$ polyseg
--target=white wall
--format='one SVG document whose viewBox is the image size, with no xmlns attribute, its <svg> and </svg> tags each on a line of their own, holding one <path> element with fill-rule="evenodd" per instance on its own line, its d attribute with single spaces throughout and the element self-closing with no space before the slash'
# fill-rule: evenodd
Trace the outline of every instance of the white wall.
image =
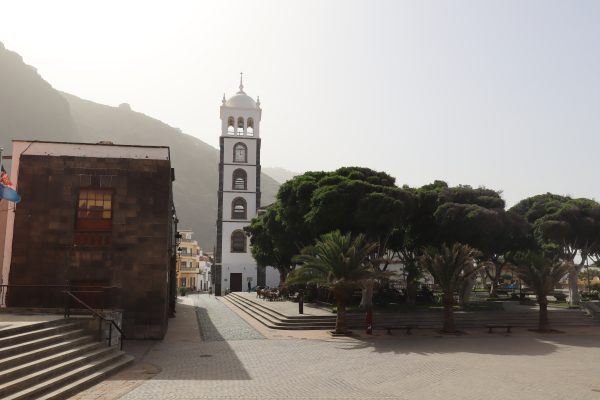
<svg viewBox="0 0 600 400">
<path fill-rule="evenodd" d="M 223 222 L 222 253 L 222 266 L 231 265 L 256 265 L 250 251 L 250 238 L 246 238 L 246 253 L 231 253 L 231 235 L 234 230 L 241 229 L 248 224 L 245 222 Z"/>
<path fill-rule="evenodd" d="M 257 278 L 257 270 L 256 265 L 252 259 L 252 263 L 244 264 L 229 264 L 227 265 L 223 264 L 222 269 L 222 280 L 221 284 L 222 290 L 222 294 L 224 295 L 226 290 L 230 288 L 230 273 L 242 273 L 242 290 L 247 292 L 247 279 L 250 278 L 252 279 L 251 286 L 254 287 L 256 286 Z"/>
<path fill-rule="evenodd" d="M 245 199 L 247 204 L 247 220 L 250 220 L 256 216 L 256 193 L 234 192 L 223 192 L 223 220 L 228 221 L 232 219 L 232 203 L 234 199 L 240 197 Z M 229 222 L 223 222 L 225 230 L 225 225 Z M 244 225 L 248 225 L 247 221 Z"/>
<path fill-rule="evenodd" d="M 256 148 L 257 140 L 243 137 L 226 137 L 224 141 L 224 164 L 247 165 L 256 165 Z M 234 145 L 239 142 L 244 143 L 247 147 L 247 163 L 233 163 L 233 149 Z"/>
<path fill-rule="evenodd" d="M 234 165 L 224 165 L 223 172 L 223 191 L 229 191 L 233 190 L 232 186 L 233 182 L 232 181 L 233 173 L 237 168 L 242 169 L 246 171 L 247 177 L 247 190 L 244 192 L 256 192 L 256 167 L 254 166 L 247 167 L 245 164 L 238 164 Z"/>
<path fill-rule="evenodd" d="M 280 275 L 278 271 L 275 268 L 271 267 L 267 267 L 265 272 L 266 278 L 266 286 L 271 287 L 278 287 L 280 283 Z"/>
</svg>

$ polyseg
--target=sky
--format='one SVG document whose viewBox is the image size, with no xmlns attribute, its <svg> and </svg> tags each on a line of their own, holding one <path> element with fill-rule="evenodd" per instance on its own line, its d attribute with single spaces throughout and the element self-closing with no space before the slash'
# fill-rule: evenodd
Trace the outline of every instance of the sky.
<svg viewBox="0 0 600 400">
<path fill-rule="evenodd" d="M 598 154 L 600 147 L 600 1 L 482 1 L 372 0 L 230 1 L 3 1 L 0 16 L 0 41 L 10 50 L 16 51 L 54 87 L 89 100 L 114 106 L 126 102 L 136 109 L 217 147 L 220 133 L 219 108 L 223 94 L 235 95 L 242 70 L 246 94 L 261 98 L 262 166 L 280 167 L 293 171 L 332 170 L 342 166 L 356 165 L 384 171 L 395 177 L 398 185 L 419 186 L 440 178 L 452 185 L 465 184 L 501 190 L 509 206 L 528 196 L 547 192 L 600 199 Z"/>
</svg>

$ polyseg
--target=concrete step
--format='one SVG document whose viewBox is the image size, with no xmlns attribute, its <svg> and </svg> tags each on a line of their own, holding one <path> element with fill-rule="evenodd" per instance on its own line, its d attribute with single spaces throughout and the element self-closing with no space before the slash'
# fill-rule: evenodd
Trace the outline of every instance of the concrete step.
<svg viewBox="0 0 600 400">
<path fill-rule="evenodd" d="M 134 359 L 129 356 L 125 356 L 123 352 L 107 348 L 108 352 L 99 358 L 95 358 L 73 369 L 69 369 L 58 375 L 54 375 L 48 379 L 37 381 L 31 386 L 24 388 L 19 391 L 11 393 L 2 398 L 9 400 L 20 400 L 36 398 L 48 398 L 59 399 L 66 398 L 70 395 L 86 387 L 86 381 L 88 386 L 104 378 L 110 373 L 131 363 Z M 76 381 L 81 384 L 75 385 Z"/>
<path fill-rule="evenodd" d="M 257 314 L 261 316 L 265 319 L 269 321 L 272 325 L 279 326 L 290 326 L 288 327 L 297 326 L 324 326 L 326 327 L 330 325 L 335 322 L 335 318 L 328 320 L 315 320 L 309 317 L 305 319 L 299 319 L 275 318 L 259 309 L 253 307 L 241 302 L 237 299 L 231 299 L 239 308 L 249 313 Z"/>
<path fill-rule="evenodd" d="M 9 369 L 21 364 L 27 363 L 33 360 L 43 358 L 51 354 L 58 353 L 74 347 L 93 342 L 93 336 L 80 336 L 69 340 L 55 343 L 22 353 L 20 353 L 4 358 L 0 359 L 0 370 L 4 370 Z"/>
<path fill-rule="evenodd" d="M 272 329 L 289 330 L 321 330 L 332 329 L 336 323 L 322 322 L 288 323 L 287 321 L 278 320 L 274 320 L 261 311 L 247 306 L 236 299 L 225 296 L 223 299 L 240 309 L 264 325 Z"/>
<path fill-rule="evenodd" d="M 58 342 L 72 339 L 75 337 L 84 335 L 83 329 L 75 329 L 67 331 L 60 332 L 47 336 L 42 337 L 32 340 L 0 348 L 0 359 L 8 357 L 12 355 L 30 351 L 39 348 Z"/>
<path fill-rule="evenodd" d="M 96 342 L 88 342 L 75 347 L 69 346 L 69 348 L 63 351 L 57 352 L 45 357 L 39 357 L 30 362 L 20 363 L 11 368 L 4 369 L 0 369 L 0 385 L 32 373 L 66 361 L 93 351 L 102 347 L 103 347 L 103 344 Z"/>
<path fill-rule="evenodd" d="M 86 389 L 132 364 L 134 361 L 134 357 L 127 355 L 123 355 L 120 359 L 106 366 L 88 374 L 84 377 L 61 387 L 58 389 L 39 397 L 38 400 L 57 400 L 68 399 L 74 394 Z"/>
<path fill-rule="evenodd" d="M 0 385 L 0 399 L 8 395 L 20 391 L 33 386 L 41 382 L 49 380 L 54 377 L 68 372 L 95 361 L 104 357 L 108 357 L 113 354 L 113 349 L 106 347 L 96 348 L 75 357 L 41 369 L 36 369 L 36 365 L 30 368 L 29 373 L 16 379 L 13 379 Z"/>
<path fill-rule="evenodd" d="M 20 332 L 13 335 L 1 337 L 0 340 L 0 348 L 2 348 L 21 343 L 29 341 L 42 337 L 77 328 L 80 327 L 75 323 L 64 323 L 46 327 L 42 327 L 38 329 L 30 330 L 24 332 Z"/>
<path fill-rule="evenodd" d="M 12 336 L 21 333 L 52 326 L 61 325 L 69 322 L 70 321 L 61 318 L 53 320 L 29 324 L 12 326 L 10 325 L 7 327 L 0 329 L 0 338 L 3 338 L 7 336 Z M 0 320 L 2 319 L 2 315 L 0 312 Z"/>
<path fill-rule="evenodd" d="M 280 318 L 289 320 L 293 320 L 297 319 L 302 320 L 309 318 L 316 320 L 330 320 L 331 318 L 335 319 L 335 314 L 329 315 L 314 315 L 310 316 L 298 315 L 286 315 L 279 312 L 269 307 L 268 306 L 269 302 L 261 299 L 251 299 L 245 296 L 242 296 L 236 293 L 231 293 L 234 297 L 246 302 L 250 302 L 254 306 L 261 308 L 267 311 L 272 314 L 276 315 Z"/>
</svg>

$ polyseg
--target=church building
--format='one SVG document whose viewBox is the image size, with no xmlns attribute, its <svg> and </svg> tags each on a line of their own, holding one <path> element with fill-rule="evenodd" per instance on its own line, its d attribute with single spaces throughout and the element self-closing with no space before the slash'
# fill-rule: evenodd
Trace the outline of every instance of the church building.
<svg viewBox="0 0 600 400">
<path fill-rule="evenodd" d="M 240 77 L 239 91 L 227 100 L 224 94 L 220 111 L 220 116 L 222 123 L 220 142 L 219 180 L 218 199 L 217 242 L 213 275 L 215 295 L 223 295 L 228 291 L 241 291 L 259 285 L 265 285 L 265 269 L 258 270 L 251 253 L 249 239 L 243 230 L 257 214 L 261 201 L 260 178 L 261 174 L 260 155 L 261 144 L 260 133 L 261 110 L 259 99 L 255 100 L 244 92 L 243 82 Z"/>
</svg>

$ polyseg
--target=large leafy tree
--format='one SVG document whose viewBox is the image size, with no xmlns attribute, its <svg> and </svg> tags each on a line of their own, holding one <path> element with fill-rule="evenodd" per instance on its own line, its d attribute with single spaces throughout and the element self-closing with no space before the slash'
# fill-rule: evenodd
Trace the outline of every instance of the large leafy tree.
<svg viewBox="0 0 600 400">
<path fill-rule="evenodd" d="M 505 203 L 499 192 L 485 188 L 473 188 L 469 186 L 449 187 L 444 181 L 437 181 L 432 184 L 414 190 L 418 200 L 416 210 L 411 216 L 410 223 L 405 226 L 393 243 L 397 248 L 407 273 L 407 301 L 412 304 L 416 290 L 416 283 L 418 276 L 417 262 L 421 249 L 427 246 L 439 247 L 441 244 L 458 242 L 467 244 L 480 250 L 478 261 L 481 265 L 485 265 L 493 282 L 492 291 L 496 288 L 495 282 L 508 262 L 510 253 L 524 246 L 523 240 L 527 232 L 527 224 L 520 216 L 505 211 Z M 464 281 L 466 295 L 460 297 L 467 299 L 475 278 Z"/>
<path fill-rule="evenodd" d="M 353 237 L 350 233 L 342 234 L 339 230 L 322 235 L 315 245 L 306 248 L 294 259 L 302 265 L 288 275 L 287 283 L 316 283 L 327 287 L 333 292 L 337 308 L 335 333 L 346 333 L 346 304 L 351 290 L 359 286 L 366 280 L 373 279 L 379 275 L 373 270 L 370 256 L 377 247 L 377 243 L 369 242 L 363 234 Z"/>
<path fill-rule="evenodd" d="M 523 200 L 513 207 L 513 211 L 521 215 L 531 223 L 532 227 L 531 235 L 541 249 L 558 257 L 564 263 L 569 266 L 569 296 L 571 304 L 578 304 L 580 300 L 577 284 L 578 274 L 600 245 L 600 204 L 593 200 L 581 198 L 575 199 L 565 196 L 549 194 L 534 196 Z"/>
<path fill-rule="evenodd" d="M 443 292 L 442 298 L 444 313 L 443 331 L 449 333 L 455 332 L 453 308 L 455 302 L 454 297 L 455 293 L 462 285 L 464 281 L 477 272 L 479 268 L 476 263 L 475 258 L 479 255 L 477 251 L 469 246 L 458 243 L 454 243 L 450 248 L 445 243 L 438 248 L 428 248 L 420 258 L 421 266 L 432 275 L 436 283 Z"/>
<path fill-rule="evenodd" d="M 279 271 L 281 283 L 285 282 L 287 275 L 294 267 L 293 256 L 298 253 L 301 248 L 304 241 L 297 231 L 287 229 L 280 216 L 280 204 L 276 203 L 270 207 L 260 216 L 252 220 L 251 224 L 243 229 L 250 235 L 252 254 L 260 268 L 273 267 Z"/>
<path fill-rule="evenodd" d="M 523 256 L 518 262 L 516 268 L 518 274 L 521 280 L 527 284 L 535 292 L 539 307 L 539 317 L 538 328 L 541 332 L 550 330 L 547 308 L 548 303 L 547 296 L 551 294 L 559 281 L 569 270 L 569 265 L 556 258 L 549 257 L 541 252 L 536 252 L 530 251 Z"/>
<path fill-rule="evenodd" d="M 371 256 L 372 260 L 386 259 L 389 239 L 395 228 L 403 223 L 412 209 L 415 197 L 409 191 L 396 187 L 394 178 L 385 173 L 358 167 L 345 167 L 331 172 L 307 172 L 288 181 L 281 186 L 275 203 L 263 214 L 254 219 L 246 232 L 252 236 L 251 240 L 253 254 L 259 263 L 275 266 L 286 273 L 293 269 L 293 263 L 288 255 L 308 245 L 320 235 L 338 229 L 343 232 L 364 233 L 369 240 L 377 243 Z M 379 264 L 373 264 L 374 268 L 385 269 L 386 262 Z"/>
</svg>

